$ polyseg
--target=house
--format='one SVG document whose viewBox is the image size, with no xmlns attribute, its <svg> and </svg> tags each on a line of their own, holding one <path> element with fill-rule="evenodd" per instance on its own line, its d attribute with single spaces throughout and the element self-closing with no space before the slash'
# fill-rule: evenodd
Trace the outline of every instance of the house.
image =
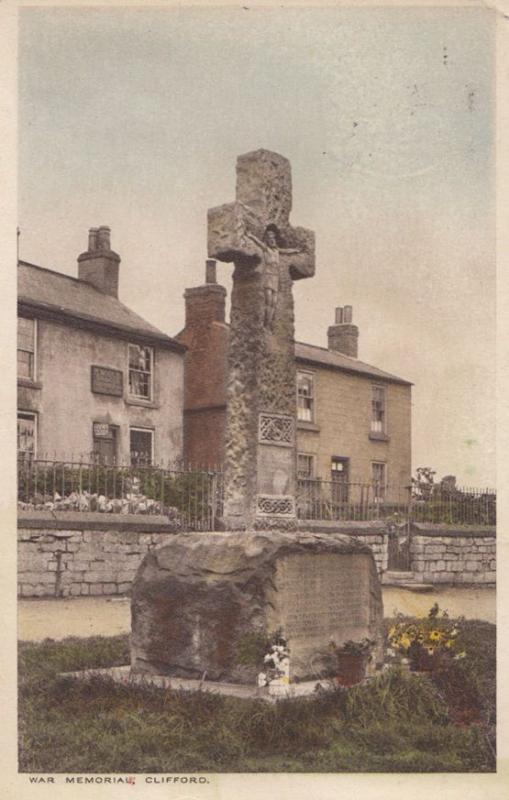
<svg viewBox="0 0 509 800">
<path fill-rule="evenodd" d="M 173 461 L 182 457 L 183 368 L 184 346 L 143 319 L 118 299 L 120 257 L 110 249 L 110 228 L 103 226 L 89 230 L 88 250 L 78 257 L 78 278 L 22 261 L 18 267 L 18 450 L 21 456 L 62 460 L 94 460 L 101 463 L 146 464 Z"/>
<path fill-rule="evenodd" d="M 295 342 L 297 377 L 297 423 L 298 475 L 301 480 L 333 481 L 336 500 L 353 499 L 354 484 L 371 484 L 380 498 L 403 500 L 411 478 L 411 382 L 358 360 L 358 328 L 352 322 L 352 308 L 337 308 L 335 323 L 327 329 L 328 348 Z M 184 456 L 187 462 L 208 465 L 218 464 L 222 461 L 226 415 L 226 388 L 229 327 L 225 321 L 226 289 L 216 283 L 215 261 L 207 260 L 205 284 L 185 290 L 185 327 L 176 338 L 186 345 L 184 391 Z"/>
</svg>

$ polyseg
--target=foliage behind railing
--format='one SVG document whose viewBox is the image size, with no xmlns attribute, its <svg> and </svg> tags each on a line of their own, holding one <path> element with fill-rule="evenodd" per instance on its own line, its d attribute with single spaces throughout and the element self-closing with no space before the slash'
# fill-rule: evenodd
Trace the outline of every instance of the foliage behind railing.
<svg viewBox="0 0 509 800">
<path fill-rule="evenodd" d="M 466 525 L 496 525 L 496 493 L 492 490 L 467 489 L 438 484 L 425 494 L 416 492 L 414 486 L 383 485 L 370 483 L 356 482 L 347 483 L 317 479 L 300 479 L 298 483 L 297 506 L 299 517 L 303 519 L 352 521 L 363 520 L 390 519 L 394 521 L 406 521 Z"/>
<path fill-rule="evenodd" d="M 97 511 L 107 513 L 163 514 L 173 520 L 178 530 L 212 530 L 218 528 L 222 514 L 223 490 L 223 476 L 221 470 L 215 468 L 136 466 L 109 466 L 90 463 L 21 458 L 18 462 L 18 500 L 21 508 L 60 511 Z M 463 489 L 449 483 L 426 485 L 422 491 L 416 483 L 407 487 L 358 482 L 347 483 L 317 479 L 299 479 L 296 501 L 298 518 L 305 520 L 342 520 L 346 521 L 386 519 L 396 522 L 410 521 L 467 525 L 494 525 L 496 521 L 496 493 L 492 490 Z"/>
<path fill-rule="evenodd" d="M 222 475 L 215 469 L 177 468 L 170 469 L 152 466 L 109 466 L 90 463 L 19 459 L 18 464 L 18 500 L 21 508 L 58 511 L 96 511 L 106 513 L 164 514 L 174 521 L 179 529 L 205 530 L 214 528 L 216 518 L 220 515 L 222 499 Z"/>
</svg>

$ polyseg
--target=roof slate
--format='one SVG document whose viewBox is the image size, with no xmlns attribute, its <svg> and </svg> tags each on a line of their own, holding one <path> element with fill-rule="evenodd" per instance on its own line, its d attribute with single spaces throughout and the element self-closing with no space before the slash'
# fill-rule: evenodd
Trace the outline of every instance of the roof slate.
<svg viewBox="0 0 509 800">
<path fill-rule="evenodd" d="M 295 353 L 297 359 L 305 362 L 362 375 L 369 377 L 410 386 L 412 383 L 359 360 L 328 349 L 300 342 L 295 342 Z"/>
<path fill-rule="evenodd" d="M 103 293 L 85 281 L 35 265 L 20 261 L 18 267 L 18 302 L 25 303 L 70 317 L 95 323 L 122 331 L 149 337 L 176 349 L 183 350 L 182 345 L 145 320 L 114 297 Z"/>
</svg>

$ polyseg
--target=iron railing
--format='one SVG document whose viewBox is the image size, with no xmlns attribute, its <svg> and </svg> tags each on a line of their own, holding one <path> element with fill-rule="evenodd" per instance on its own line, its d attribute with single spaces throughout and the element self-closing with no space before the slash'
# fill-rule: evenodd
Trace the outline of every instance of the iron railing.
<svg viewBox="0 0 509 800">
<path fill-rule="evenodd" d="M 59 461 L 24 457 L 18 460 L 18 504 L 21 509 L 136 514 L 163 515 L 173 522 L 177 530 L 213 530 L 217 525 L 217 519 L 222 515 L 222 473 L 218 469 L 186 467 L 179 465 L 172 467 L 107 465 L 84 461 Z"/>
<path fill-rule="evenodd" d="M 408 515 L 410 506 L 410 492 L 407 487 L 387 486 L 364 482 L 344 482 L 339 480 L 299 479 L 296 502 L 298 515 L 300 519 L 348 521 L 374 520 L 398 515 L 405 519 Z"/>
<path fill-rule="evenodd" d="M 223 472 L 217 468 L 176 465 L 167 467 L 106 465 L 87 461 L 40 459 L 21 457 L 18 461 L 18 501 L 21 509 L 138 514 L 162 514 L 172 520 L 177 530 L 216 530 L 220 528 L 223 504 Z M 496 521 L 496 491 L 435 485 L 426 486 L 424 491 L 417 486 L 400 486 L 301 478 L 297 485 L 296 505 L 298 517 L 303 520 L 360 521 L 380 520 L 443 523 L 463 525 L 494 525 Z"/>
<path fill-rule="evenodd" d="M 444 484 L 437 484 L 424 493 L 414 486 L 411 498 L 410 519 L 415 522 L 422 522 L 443 523 L 465 525 L 496 525 L 497 508 L 496 491 L 492 489 L 481 489 L 470 487 L 450 487 Z"/>
<path fill-rule="evenodd" d="M 403 521 L 466 525 L 496 525 L 496 491 L 489 489 L 484 490 L 471 488 L 453 487 L 437 484 L 427 488 L 424 492 L 417 486 L 382 485 L 373 483 L 332 481 L 317 479 L 300 479 L 298 483 L 297 510 L 299 518 L 313 520 L 341 520 L 345 521 L 387 519 L 395 521 Z"/>
</svg>

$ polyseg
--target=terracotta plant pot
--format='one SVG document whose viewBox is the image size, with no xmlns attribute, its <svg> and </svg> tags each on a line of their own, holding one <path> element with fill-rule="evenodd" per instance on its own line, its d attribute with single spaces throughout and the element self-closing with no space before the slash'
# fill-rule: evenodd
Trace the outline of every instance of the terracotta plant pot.
<svg viewBox="0 0 509 800">
<path fill-rule="evenodd" d="M 430 672 L 435 671 L 447 665 L 447 659 L 443 654 L 439 653 L 429 654 L 426 650 L 422 649 L 412 655 L 411 659 L 411 663 L 413 671 Z"/>
<path fill-rule="evenodd" d="M 337 684 L 343 686 L 352 686 L 362 681 L 365 677 L 367 659 L 364 655 L 347 653 L 336 653 L 337 665 L 337 672 L 335 678 Z"/>
</svg>

